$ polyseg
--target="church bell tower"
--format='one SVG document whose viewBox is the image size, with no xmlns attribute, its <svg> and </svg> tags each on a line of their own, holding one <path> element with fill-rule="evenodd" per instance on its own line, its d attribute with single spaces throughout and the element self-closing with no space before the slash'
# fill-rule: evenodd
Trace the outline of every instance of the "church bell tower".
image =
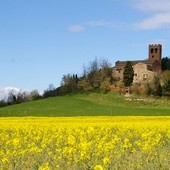
<svg viewBox="0 0 170 170">
<path fill-rule="evenodd" d="M 149 45 L 149 58 L 148 56 L 149 60 L 150 61 L 154 62 L 155 61 L 159 61 L 161 64 L 162 54 L 162 45 L 160 44 L 151 44 L 153 45 Z"/>
<path fill-rule="evenodd" d="M 153 45 L 149 45 L 149 52 L 148 57 L 149 63 L 150 61 L 153 65 L 153 71 L 158 72 L 158 73 L 162 71 L 161 65 L 162 55 L 162 45 L 160 44 L 151 44 Z"/>
</svg>

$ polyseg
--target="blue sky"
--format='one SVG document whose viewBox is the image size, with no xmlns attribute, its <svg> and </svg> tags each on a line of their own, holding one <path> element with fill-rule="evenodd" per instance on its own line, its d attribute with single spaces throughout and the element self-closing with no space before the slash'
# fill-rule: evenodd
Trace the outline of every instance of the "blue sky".
<svg viewBox="0 0 170 170">
<path fill-rule="evenodd" d="M 81 74 L 84 63 L 86 65 L 97 57 L 99 59 L 107 59 L 114 66 L 115 61 L 120 60 L 133 60 L 146 59 L 148 54 L 148 44 L 163 44 L 163 56 L 170 56 L 170 0 L 79 0 L 0 0 L 0 87 L 8 87 L 10 86 L 19 88 L 32 90 L 36 89 L 42 91 L 47 88 L 49 84 L 53 83 L 55 87 L 59 87 L 62 76 L 68 73 L 75 74 Z"/>
</svg>

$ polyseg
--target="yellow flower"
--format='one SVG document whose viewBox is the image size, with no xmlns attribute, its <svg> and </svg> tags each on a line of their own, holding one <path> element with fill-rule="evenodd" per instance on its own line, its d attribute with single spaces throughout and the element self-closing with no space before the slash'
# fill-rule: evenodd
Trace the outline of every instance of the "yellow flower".
<svg viewBox="0 0 170 170">
<path fill-rule="evenodd" d="M 49 166 L 49 163 L 47 162 L 43 164 L 37 169 L 40 170 L 51 170 Z"/>
<path fill-rule="evenodd" d="M 69 135 L 68 140 L 68 144 L 73 145 L 75 144 L 76 140 L 74 136 L 73 135 Z"/>
<path fill-rule="evenodd" d="M 110 159 L 107 157 L 106 156 L 103 160 L 104 165 L 106 165 L 110 163 Z"/>
<path fill-rule="evenodd" d="M 3 164 L 7 164 L 9 161 L 5 156 L 2 160 Z"/>
<path fill-rule="evenodd" d="M 104 170 L 102 166 L 100 165 L 96 165 L 94 168 L 94 170 Z"/>
</svg>

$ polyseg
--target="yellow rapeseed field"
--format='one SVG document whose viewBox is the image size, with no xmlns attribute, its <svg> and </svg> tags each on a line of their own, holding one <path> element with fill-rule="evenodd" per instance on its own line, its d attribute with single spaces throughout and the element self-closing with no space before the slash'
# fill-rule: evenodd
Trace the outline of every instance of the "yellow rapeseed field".
<svg viewBox="0 0 170 170">
<path fill-rule="evenodd" d="M 57 170 L 118 170 L 136 170 L 149 169 L 153 170 L 160 169 L 170 169 L 170 117 L 86 117 L 46 118 L 38 118 L 31 117 L 27 118 L 0 118 L 0 170 Z"/>
</svg>

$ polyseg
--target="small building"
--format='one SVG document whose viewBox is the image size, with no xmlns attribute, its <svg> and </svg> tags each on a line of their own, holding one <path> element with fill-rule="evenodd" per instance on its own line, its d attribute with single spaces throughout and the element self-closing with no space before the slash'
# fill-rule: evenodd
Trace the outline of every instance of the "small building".
<svg viewBox="0 0 170 170">
<path fill-rule="evenodd" d="M 141 83 L 148 82 L 152 81 L 154 77 L 158 74 L 162 72 L 161 64 L 162 56 L 162 45 L 158 44 L 151 44 L 153 45 L 149 45 L 148 54 L 148 60 L 143 60 L 131 61 L 133 66 L 134 72 L 134 76 L 133 83 Z M 113 77 L 119 80 L 123 79 L 123 75 L 124 69 L 125 66 L 127 61 L 118 61 L 115 63 L 115 67 L 113 69 Z"/>
<path fill-rule="evenodd" d="M 151 65 L 148 65 L 145 63 L 140 62 L 136 64 L 133 66 L 134 72 L 133 84 L 134 83 L 143 83 L 148 82 L 153 80 L 153 79 L 156 75 L 157 74 L 153 71 L 152 70 L 150 66 Z"/>
</svg>

